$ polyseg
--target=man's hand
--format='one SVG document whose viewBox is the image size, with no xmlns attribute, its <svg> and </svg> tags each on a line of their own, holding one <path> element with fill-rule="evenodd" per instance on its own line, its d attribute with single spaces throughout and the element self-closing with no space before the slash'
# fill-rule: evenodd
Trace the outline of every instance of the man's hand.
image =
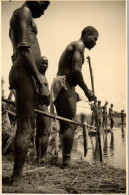
<svg viewBox="0 0 129 195">
<path fill-rule="evenodd" d="M 90 102 L 94 100 L 94 99 L 98 99 L 96 97 L 91 90 L 88 89 L 86 93 L 85 94 L 87 97 L 89 101 Z"/>
<path fill-rule="evenodd" d="M 49 106 L 50 102 L 50 93 L 48 87 L 48 86 L 45 81 L 44 83 L 43 81 L 42 85 L 38 85 L 38 105 L 44 105 L 44 104 L 48 106 Z"/>
<path fill-rule="evenodd" d="M 41 95 L 39 93 L 37 103 L 39 105 L 45 105 L 49 106 L 50 104 L 50 94 L 49 96 Z"/>
</svg>

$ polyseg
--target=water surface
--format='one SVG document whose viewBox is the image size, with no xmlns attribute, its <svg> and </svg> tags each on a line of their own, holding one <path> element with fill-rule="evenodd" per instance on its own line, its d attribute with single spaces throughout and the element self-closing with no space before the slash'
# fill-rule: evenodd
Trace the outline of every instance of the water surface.
<svg viewBox="0 0 129 195">
<path fill-rule="evenodd" d="M 117 168 L 127 169 L 126 168 L 126 129 L 116 128 L 115 128 L 110 132 L 101 131 L 101 141 L 103 161 L 104 162 Z M 83 159 L 91 163 L 93 163 L 97 161 L 100 161 L 99 149 L 99 145 L 97 136 L 89 136 L 88 134 L 88 151 L 87 156 Z M 83 137 L 81 136 L 80 135 L 79 139 L 75 140 L 73 148 L 72 157 L 73 159 L 77 159 L 81 158 L 82 155 L 82 158 L 84 154 L 83 143 Z"/>
</svg>

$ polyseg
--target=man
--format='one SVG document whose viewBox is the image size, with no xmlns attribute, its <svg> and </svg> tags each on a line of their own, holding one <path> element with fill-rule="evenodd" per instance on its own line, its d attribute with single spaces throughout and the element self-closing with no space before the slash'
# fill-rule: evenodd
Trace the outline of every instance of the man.
<svg viewBox="0 0 129 195">
<path fill-rule="evenodd" d="M 36 142 L 37 154 L 37 158 L 38 162 L 42 163 L 43 162 L 44 162 L 46 155 L 48 144 L 50 132 L 50 118 L 44 116 L 40 114 L 37 114 L 36 127 L 37 128 L 36 135 Z M 39 68 L 39 71 L 43 77 L 45 77 L 46 80 L 46 83 L 45 83 L 48 88 L 48 83 L 46 78 L 45 75 L 45 73 L 48 67 L 48 59 L 44 56 L 42 56 L 41 59 L 41 64 Z M 45 112 L 48 112 L 48 104 L 44 104 L 46 105 L 39 105 L 38 104 L 37 109 Z"/>
<path fill-rule="evenodd" d="M 106 129 L 107 127 L 107 108 L 108 102 L 106 101 L 104 106 L 102 107 L 103 121 L 103 128 Z"/>
<path fill-rule="evenodd" d="M 91 104 L 90 104 L 92 112 L 91 119 L 91 125 L 92 127 L 95 123 L 96 126 L 95 119 L 95 104 L 93 103 Z M 95 98 L 95 102 L 97 106 L 97 100 Z"/>
<path fill-rule="evenodd" d="M 84 81 L 81 71 L 82 71 L 82 65 L 84 62 L 84 54 L 85 48 L 89 49 L 90 51 L 96 44 L 96 42 L 98 38 L 98 32 L 94 27 L 88 26 L 82 31 L 81 38 L 77 41 L 75 41 L 69 44 L 64 51 L 61 56 L 59 62 L 57 77 L 61 78 L 62 76 L 63 80 L 65 76 L 65 87 L 62 88 L 59 93 L 55 101 L 56 110 L 58 115 L 64 117 L 74 120 L 75 120 L 76 114 L 76 102 L 77 98 L 75 90 L 75 86 L 79 85 L 84 92 L 88 99 L 90 101 L 94 100 L 94 96 L 91 90 L 90 91 Z M 63 148 L 62 155 L 63 153 L 63 167 L 67 167 L 66 166 L 71 164 L 71 152 L 74 138 L 74 134 L 76 127 L 75 125 L 66 123 L 61 121 L 60 124 L 60 136 L 62 140 Z"/>
<path fill-rule="evenodd" d="M 101 126 L 101 122 L 102 112 L 101 101 L 98 101 L 97 109 L 98 119 L 99 129 Z"/>
<path fill-rule="evenodd" d="M 124 122 L 124 110 L 121 110 L 121 124 L 123 128 Z"/>
<path fill-rule="evenodd" d="M 109 113 L 110 125 L 111 130 L 112 129 L 114 125 L 114 119 L 113 121 L 114 115 L 113 109 L 113 105 L 112 103 L 109 109 Z"/>
<path fill-rule="evenodd" d="M 16 93 L 16 103 L 17 125 L 17 130 L 14 143 L 15 151 L 14 163 L 13 176 L 13 184 L 19 184 L 22 178 L 22 172 L 24 164 L 26 159 L 27 153 L 29 147 L 33 136 L 33 132 L 35 127 L 35 112 L 34 110 L 36 106 L 36 90 L 35 81 L 38 88 L 38 92 L 40 99 L 39 103 L 47 104 L 49 100 L 49 93 L 48 89 L 45 85 L 45 78 L 41 76 L 38 69 L 41 63 L 41 54 L 37 37 L 37 28 L 33 18 L 38 18 L 44 14 L 44 10 L 46 10 L 49 4 L 49 1 L 26 1 L 22 6 L 14 11 L 10 21 L 10 29 L 9 34 L 12 44 L 13 48 L 13 52 L 15 55 L 15 61 L 11 69 L 9 76 L 10 89 L 15 89 Z"/>
</svg>

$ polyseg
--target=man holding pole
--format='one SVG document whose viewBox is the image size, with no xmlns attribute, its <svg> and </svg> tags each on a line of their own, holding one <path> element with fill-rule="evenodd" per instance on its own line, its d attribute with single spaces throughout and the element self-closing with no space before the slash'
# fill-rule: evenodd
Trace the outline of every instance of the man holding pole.
<svg viewBox="0 0 129 195">
<path fill-rule="evenodd" d="M 75 120 L 76 112 L 76 108 L 77 96 L 75 91 L 75 87 L 78 85 L 84 92 L 89 101 L 93 101 L 95 97 L 92 91 L 88 89 L 87 85 L 84 81 L 82 73 L 82 66 L 84 62 L 84 54 L 85 48 L 86 48 L 90 50 L 95 46 L 98 38 L 98 32 L 95 28 L 91 26 L 86 26 L 88 27 L 84 28 L 81 34 L 81 38 L 77 41 L 74 41 L 69 44 L 64 51 L 61 56 L 59 62 L 57 77 L 65 79 L 65 87 L 60 88 L 60 91 L 55 101 L 56 110 L 58 115 L 69 119 Z M 63 156 L 63 167 L 65 167 L 71 164 L 71 152 L 74 139 L 74 134 L 76 127 L 75 125 L 66 123 L 61 121 L 60 124 L 60 136 L 63 148 L 62 154 Z M 58 78 L 57 81 L 58 83 Z"/>
</svg>

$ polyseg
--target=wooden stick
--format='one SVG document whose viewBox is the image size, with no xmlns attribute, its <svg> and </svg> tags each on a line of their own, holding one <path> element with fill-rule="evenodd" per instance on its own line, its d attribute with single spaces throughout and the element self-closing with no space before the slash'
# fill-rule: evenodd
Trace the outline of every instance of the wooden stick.
<svg viewBox="0 0 129 195">
<path fill-rule="evenodd" d="M 83 131 L 84 145 L 84 157 L 86 157 L 88 149 L 87 150 L 88 146 L 88 137 L 87 124 L 85 123 L 83 123 Z"/>
<path fill-rule="evenodd" d="M 35 109 L 35 111 L 38 115 L 39 114 L 52 118 L 57 120 L 61 120 L 65 122 L 77 125 L 82 126 L 82 124 L 78 122 L 65 118 L 61 117 L 57 115 L 55 115 L 48 113 Z M 14 103 L 13 101 L 2 98 L 2 101 L 8 103 L 13 104 L 11 105 L 15 105 L 15 101 Z M 96 128 L 96 127 L 89 125 L 86 126 L 89 127 Z M 10 115 L 12 113 L 14 115 L 16 114 L 11 112 L 10 111 Z"/>
<path fill-rule="evenodd" d="M 98 121 L 97 107 L 96 104 L 95 97 L 94 99 L 95 113 L 95 118 L 97 127 L 98 137 L 99 146 L 100 158 L 100 162 L 102 162 L 102 151 L 101 146 L 100 131 Z M 90 57 L 88 56 L 87 58 L 88 60 L 90 72 L 91 80 L 92 89 L 94 96 L 95 94 L 94 84 L 93 71 L 91 65 Z"/>
</svg>

